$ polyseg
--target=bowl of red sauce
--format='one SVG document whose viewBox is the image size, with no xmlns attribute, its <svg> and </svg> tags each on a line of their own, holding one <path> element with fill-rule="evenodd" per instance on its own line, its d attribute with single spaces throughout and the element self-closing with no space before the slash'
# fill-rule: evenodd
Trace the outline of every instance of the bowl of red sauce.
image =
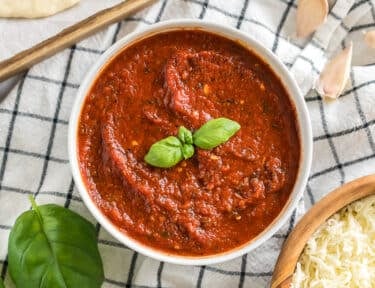
<svg viewBox="0 0 375 288">
<path fill-rule="evenodd" d="M 230 260 L 254 249 L 271 237 L 287 220 L 303 193 L 309 173 L 312 155 L 312 132 L 307 108 L 295 82 L 286 68 L 277 57 L 247 34 L 226 26 L 194 20 L 175 20 L 152 25 L 124 37 L 106 51 L 87 74 L 79 89 L 69 124 L 69 156 L 74 180 L 84 202 L 92 214 L 111 235 L 130 248 L 161 261 L 187 265 L 206 265 Z M 226 142 L 212 149 L 196 148 L 194 156 L 168 168 L 153 167 L 145 162 L 144 157 L 152 144 L 170 135 L 176 135 L 180 125 L 194 132 L 208 121 L 220 117 L 228 118 L 240 124 L 238 132 Z"/>
</svg>

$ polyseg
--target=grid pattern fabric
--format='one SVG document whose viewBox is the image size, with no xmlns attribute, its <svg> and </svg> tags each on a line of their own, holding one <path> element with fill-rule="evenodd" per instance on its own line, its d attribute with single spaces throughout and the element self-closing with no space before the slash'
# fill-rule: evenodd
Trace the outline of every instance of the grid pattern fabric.
<svg viewBox="0 0 375 288">
<path fill-rule="evenodd" d="M 268 287 L 281 244 L 303 212 L 332 189 L 348 181 L 375 172 L 375 65 L 370 65 L 375 59 L 375 53 L 361 43 L 363 31 L 375 26 L 375 3 L 369 0 L 337 0 L 330 10 L 327 21 L 310 40 L 294 40 L 297 0 L 162 0 L 151 7 L 114 25 L 35 66 L 24 74 L 21 80 L 0 105 L 0 275 L 5 281 L 6 287 L 12 287 L 7 264 L 7 241 L 11 227 L 19 214 L 31 207 L 27 196 L 33 194 L 39 204 L 54 203 L 70 208 L 90 220 L 96 225 L 105 272 L 105 287 Z M 71 176 L 67 153 L 67 132 L 69 115 L 80 83 L 88 70 L 103 52 L 119 38 L 146 25 L 173 18 L 197 18 L 228 25 L 244 31 L 255 38 L 276 54 L 293 73 L 305 97 L 312 121 L 314 140 L 313 165 L 304 197 L 290 219 L 279 232 L 264 244 L 247 255 L 219 265 L 196 267 L 184 267 L 156 261 L 138 254 L 119 243 L 97 224 L 83 204 Z M 340 100 L 328 104 L 310 88 L 329 55 L 346 46 L 349 41 L 353 41 L 355 50 L 361 52 L 353 58 L 358 65 L 352 68 L 349 83 Z"/>
</svg>

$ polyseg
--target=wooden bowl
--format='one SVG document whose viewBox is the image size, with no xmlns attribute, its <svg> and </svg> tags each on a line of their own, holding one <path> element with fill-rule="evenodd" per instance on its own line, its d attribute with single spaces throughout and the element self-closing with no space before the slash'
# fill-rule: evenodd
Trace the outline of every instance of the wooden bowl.
<svg viewBox="0 0 375 288">
<path fill-rule="evenodd" d="M 271 283 L 271 288 L 284 288 L 291 287 L 292 279 L 298 260 L 307 242 L 320 225 L 324 223 L 328 218 L 347 205 L 357 200 L 375 193 L 375 174 L 360 178 L 348 183 L 336 189 L 323 198 L 309 210 L 299 222 L 285 241 L 277 262 L 274 271 Z"/>
</svg>

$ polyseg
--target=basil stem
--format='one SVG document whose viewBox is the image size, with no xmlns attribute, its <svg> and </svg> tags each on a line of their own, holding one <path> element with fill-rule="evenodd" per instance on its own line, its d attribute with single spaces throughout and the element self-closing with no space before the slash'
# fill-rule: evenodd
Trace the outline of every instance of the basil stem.
<svg viewBox="0 0 375 288">
<path fill-rule="evenodd" d="M 178 138 L 174 136 L 170 136 L 163 139 L 153 144 L 148 152 L 144 158 L 145 162 L 153 166 L 161 168 L 169 168 L 175 165 L 183 159 L 182 144 Z"/>
<path fill-rule="evenodd" d="M 227 141 L 241 128 L 240 124 L 232 120 L 225 118 L 219 118 L 213 119 L 207 122 L 202 126 L 193 134 L 193 138 L 194 144 L 200 148 L 205 149 L 210 149 L 214 148 Z"/>
</svg>

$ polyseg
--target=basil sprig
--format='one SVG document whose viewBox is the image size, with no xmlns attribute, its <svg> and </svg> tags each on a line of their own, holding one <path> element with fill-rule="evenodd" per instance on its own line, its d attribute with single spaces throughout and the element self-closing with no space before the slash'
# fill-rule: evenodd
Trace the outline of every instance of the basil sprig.
<svg viewBox="0 0 375 288">
<path fill-rule="evenodd" d="M 54 204 L 37 206 L 33 198 L 31 199 L 33 209 L 25 212 L 18 217 L 9 235 L 8 254 L 9 270 L 11 277 L 15 283 L 17 288 L 34 288 L 45 287 L 64 288 L 68 287 L 93 288 L 100 288 L 104 280 L 104 275 L 102 261 L 98 249 L 95 227 L 88 221 L 70 210 Z"/>
<path fill-rule="evenodd" d="M 212 149 L 229 140 L 240 128 L 240 124 L 232 120 L 225 118 L 219 118 L 210 120 L 200 127 L 194 134 L 189 130 L 183 126 L 179 127 L 177 138 L 174 136 L 170 136 L 159 141 L 153 144 L 144 158 L 145 162 L 153 166 L 161 168 L 168 168 L 172 167 L 181 161 L 181 160 L 191 158 L 194 154 L 194 145 L 202 149 Z"/>
</svg>

